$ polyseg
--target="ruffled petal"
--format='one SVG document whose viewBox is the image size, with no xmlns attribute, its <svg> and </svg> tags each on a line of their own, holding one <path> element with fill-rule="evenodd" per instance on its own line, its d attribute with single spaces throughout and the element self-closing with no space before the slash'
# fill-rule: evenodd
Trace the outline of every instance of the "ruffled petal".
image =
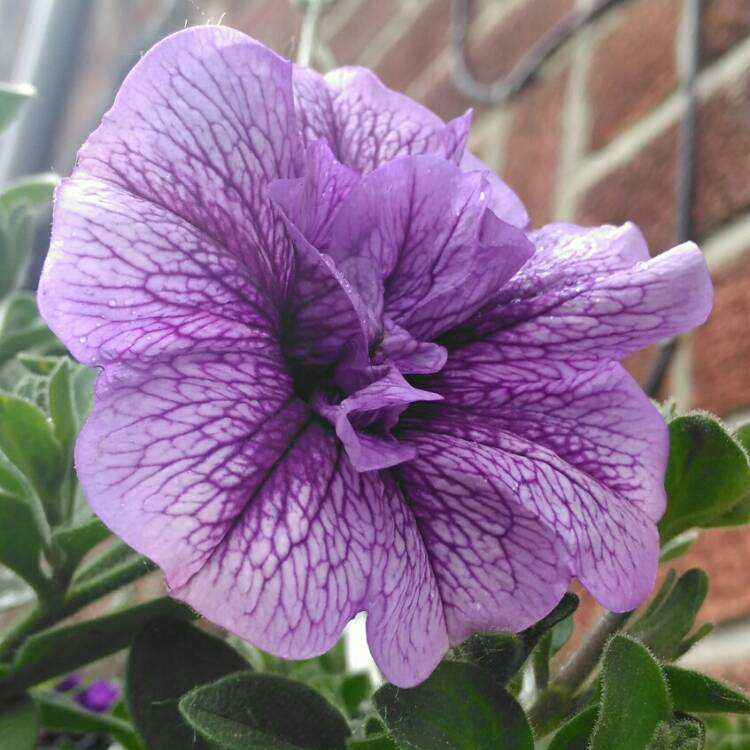
<svg viewBox="0 0 750 750">
<path fill-rule="evenodd" d="M 358 174 L 335 159 L 328 145 L 323 141 L 315 141 L 307 148 L 305 175 L 299 178 L 277 180 L 269 185 L 269 194 L 281 209 L 287 218 L 312 245 L 322 252 L 326 252 L 330 236 L 330 229 L 332 221 L 341 204 L 361 178 Z"/>
<path fill-rule="evenodd" d="M 508 364 L 521 362 L 528 371 L 557 369 L 561 377 L 592 368 L 604 361 L 622 358 L 661 339 L 691 328 L 705 321 L 712 305 L 712 287 L 705 260 L 694 243 L 685 243 L 649 260 L 642 236 L 634 226 L 626 224 L 622 227 L 604 227 L 587 231 L 577 228 L 547 229 L 540 250 L 503 290 L 494 309 L 479 316 L 464 328 L 451 332 L 448 344 L 453 349 L 466 348 L 467 353 L 458 355 L 476 361 Z"/>
<path fill-rule="evenodd" d="M 530 222 L 530 218 L 522 202 L 512 189 L 481 161 L 469 151 L 465 151 L 459 163 L 460 168 L 465 172 L 480 171 L 489 185 L 488 198 L 489 208 L 500 218 L 507 223 L 520 228 L 527 228 Z"/>
<path fill-rule="evenodd" d="M 465 174 L 448 162 L 428 155 L 398 159 L 366 175 L 343 203 L 332 226 L 329 252 L 338 264 L 353 256 L 369 257 L 385 279 L 385 314 L 418 339 L 428 339 L 468 318 L 497 293 L 532 253 L 533 248 L 520 230 L 501 221 L 486 208 L 485 181 L 479 173 Z"/>
<path fill-rule="evenodd" d="M 404 435 L 416 443 L 421 457 L 427 444 L 436 455 L 448 453 L 448 446 L 456 446 L 464 460 L 457 463 L 456 473 L 459 477 L 461 468 L 469 474 L 489 477 L 486 494 L 495 496 L 495 506 L 511 500 L 564 542 L 566 555 L 556 552 L 553 557 L 570 570 L 603 606 L 614 611 L 626 611 L 640 605 L 653 589 L 658 565 L 659 541 L 655 523 L 632 502 L 569 463 L 543 445 L 506 431 L 490 419 L 435 405 L 420 425 L 413 424 Z M 427 498 L 424 513 L 425 518 L 438 511 L 440 504 Z M 543 594 L 554 579 L 545 577 L 535 588 Z M 466 547 L 476 543 L 476 534 L 466 533 Z M 530 581 L 521 579 L 521 591 L 534 590 Z M 465 480 L 469 485 L 468 496 L 480 482 Z M 510 555 L 513 564 L 522 557 L 520 551 Z M 443 476 L 435 468 L 436 483 Z M 529 552 L 538 551 L 532 540 Z M 425 536 L 429 550 L 435 545 Z M 542 565 L 531 562 L 531 568 L 535 570 Z M 446 514 L 447 518 L 455 518 L 456 511 Z M 445 523 L 445 532 L 450 533 L 450 523 Z M 420 511 L 415 507 L 417 518 L 422 522 Z M 442 502 L 454 508 L 455 502 Z M 545 537 L 537 530 L 538 540 Z"/>
<path fill-rule="evenodd" d="M 190 580 L 173 590 L 173 594 L 256 646 L 284 658 L 308 658 L 324 652 L 333 645 L 352 616 L 363 609 L 369 611 L 368 631 L 374 658 L 389 679 L 398 685 L 410 686 L 427 677 L 448 647 L 440 600 L 426 554 L 410 514 L 392 482 L 377 473 L 359 474 L 349 463 L 339 443 L 329 432 L 314 422 L 303 428 L 245 507 L 202 568 Z"/>
<path fill-rule="evenodd" d="M 359 172 L 367 173 L 395 158 L 408 155 L 431 154 L 457 164 L 463 172 L 481 171 L 488 182 L 488 204 L 502 220 L 519 227 L 527 227 L 529 216 L 517 195 L 479 160 L 465 149 L 471 118 L 471 111 L 446 124 L 429 110 L 406 96 L 388 89 L 370 70 L 357 67 L 344 67 L 322 76 L 314 71 L 295 65 L 293 77 L 296 110 L 305 143 L 321 139 L 326 141 L 338 159 Z"/>
<path fill-rule="evenodd" d="M 244 256 L 256 279 L 278 297 L 284 296 L 292 265 L 292 251 L 282 224 L 273 211 L 264 187 L 274 179 L 298 176 L 301 172 L 302 151 L 293 104 L 290 63 L 243 34 L 223 26 L 199 26 L 176 33 L 159 43 L 138 62 L 122 85 L 111 110 L 80 151 L 76 172 L 110 181 L 143 198 L 173 212 L 207 232 L 217 243 Z"/>
<path fill-rule="evenodd" d="M 430 153 L 457 162 L 462 156 L 468 134 L 470 115 L 466 115 L 446 125 L 439 117 L 407 97 L 389 89 L 368 69 L 356 67 L 346 67 L 335 70 L 323 76 L 310 69 L 295 66 L 293 76 L 296 111 L 305 143 L 322 139 L 327 143 L 338 160 L 359 172 L 366 173 L 399 156 Z"/>
<path fill-rule="evenodd" d="M 416 455 L 415 449 L 392 438 L 391 431 L 398 421 L 399 415 L 411 404 L 416 402 L 441 400 L 441 395 L 418 389 L 408 383 L 396 368 L 372 368 L 374 380 L 345 398 L 339 403 L 330 403 L 323 393 L 313 399 L 313 408 L 334 425 L 336 432 L 347 452 L 350 461 L 358 471 L 369 471 L 387 468 L 411 459 Z"/>
<path fill-rule="evenodd" d="M 295 271 L 290 290 L 289 302 L 285 310 L 284 350 L 287 356 L 299 374 L 313 375 L 317 372 L 345 363 L 354 368 L 367 366 L 368 341 L 374 336 L 379 324 L 378 312 L 372 309 L 343 275 L 329 256 L 320 252 L 308 242 L 297 227 L 283 214 L 295 248 Z"/>
<path fill-rule="evenodd" d="M 664 512 L 666 501 L 663 479 L 668 455 L 668 436 L 664 419 L 635 381 L 619 364 L 612 362 L 567 378 L 543 377 L 522 363 L 496 364 L 451 357 L 443 371 L 424 385 L 442 394 L 446 404 L 476 419 L 485 419 L 497 428 L 520 436 L 552 451 L 562 459 L 626 499 L 653 521 L 657 521 Z"/>
<path fill-rule="evenodd" d="M 549 612 L 561 598 L 570 580 L 572 564 L 567 550 L 555 531 L 522 503 L 517 494 L 520 473 L 511 463 L 498 461 L 487 451 L 458 436 L 424 433 L 410 435 L 419 452 L 418 458 L 395 469 L 398 482 L 415 516 L 433 568 L 444 605 L 448 632 L 452 644 L 459 643 L 475 631 L 507 629 L 517 631 L 529 626 Z"/>
<path fill-rule="evenodd" d="M 291 379 L 285 373 L 281 354 L 276 344 L 260 339 L 254 341 L 255 351 L 248 349 L 240 353 L 193 353 L 140 365 L 111 365 L 97 380 L 93 410 L 76 443 L 76 470 L 86 496 L 97 515 L 130 546 L 160 565 L 170 586 L 180 586 L 202 567 L 265 482 L 266 476 L 283 456 L 311 415 L 307 406 L 293 396 Z"/>
<path fill-rule="evenodd" d="M 384 330 L 383 337 L 375 353 L 374 363 L 379 364 L 392 364 L 403 374 L 429 374 L 437 372 L 446 364 L 448 354 L 445 348 L 435 343 L 418 341 L 407 331 L 396 324 L 387 317 L 384 321 Z"/>
<path fill-rule="evenodd" d="M 265 289 L 258 286 L 244 255 L 221 246 L 194 225 L 154 203 L 135 196 L 105 181 L 80 175 L 63 181 L 57 192 L 52 241 L 39 285 L 38 302 L 43 317 L 76 358 L 88 365 L 102 365 L 118 361 L 140 361 L 183 352 L 243 350 L 256 347 L 258 339 L 275 339 L 281 327 L 277 308 Z"/>
</svg>

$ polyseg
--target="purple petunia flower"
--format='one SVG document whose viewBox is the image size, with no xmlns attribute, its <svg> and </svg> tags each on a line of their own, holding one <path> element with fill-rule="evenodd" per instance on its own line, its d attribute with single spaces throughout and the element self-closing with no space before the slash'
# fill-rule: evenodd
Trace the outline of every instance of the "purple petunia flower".
<svg viewBox="0 0 750 750">
<path fill-rule="evenodd" d="M 46 321 L 81 362 L 101 368 L 93 411 L 76 444 L 77 472 L 93 509 L 122 539 L 161 566 L 173 595 L 262 649 L 283 657 L 307 658 L 330 649 L 354 614 L 365 609 L 370 651 L 389 680 L 406 687 L 425 679 L 450 646 L 478 630 L 525 628 L 551 610 L 575 576 L 607 608 L 624 611 L 642 602 L 653 586 L 658 556 L 656 522 L 663 512 L 667 434 L 662 418 L 617 360 L 647 345 L 704 321 L 713 295 L 702 255 L 691 242 L 651 259 L 636 227 L 552 225 L 530 232 L 526 212 L 514 193 L 465 150 L 469 115 L 446 124 L 418 104 L 387 89 L 369 71 L 347 67 L 324 76 L 293 65 L 228 27 L 200 27 L 172 35 L 147 54 L 126 79 L 113 107 L 79 153 L 78 166 L 57 192 L 51 250 L 40 283 L 39 304 Z"/>
</svg>

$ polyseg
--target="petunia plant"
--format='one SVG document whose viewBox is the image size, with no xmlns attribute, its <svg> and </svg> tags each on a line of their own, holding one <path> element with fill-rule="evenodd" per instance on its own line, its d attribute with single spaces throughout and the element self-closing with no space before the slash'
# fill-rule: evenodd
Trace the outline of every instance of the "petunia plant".
<svg viewBox="0 0 750 750">
<path fill-rule="evenodd" d="M 703 571 L 666 572 L 654 593 L 659 565 L 682 555 L 701 529 L 750 521 L 750 432 L 731 433 L 714 417 L 655 405 L 620 364 L 623 357 L 702 323 L 711 311 L 711 283 L 701 251 L 688 242 L 652 258 L 638 227 L 550 225 L 533 230 L 519 197 L 466 149 L 471 113 L 447 123 L 358 67 L 322 74 L 294 65 L 229 27 L 203 25 L 164 39 L 137 64 L 55 195 L 50 247 L 35 300 L 27 291 L 28 228 L 51 177 L 18 183 L 0 194 L 2 293 L 0 327 L 0 561 L 8 570 L 9 612 L 0 645 L 0 748 L 120 746 L 129 750 L 276 748 L 280 750 L 628 749 L 715 747 L 744 724 L 703 720 L 704 715 L 750 713 L 750 701 L 739 691 L 674 663 L 710 629 L 698 615 L 709 585 Z M 367 641 L 381 680 L 348 668 L 342 634 L 349 620 L 366 612 Z M 603 614 L 586 633 L 574 632 L 574 580 L 600 604 Z M 157 569 L 168 593 L 154 597 L 127 585 Z M 0 89 L 0 113 L 12 113 L 22 90 Z M 94 673 L 85 667 L 121 651 L 127 654 L 124 670 L 110 658 Z"/>
</svg>

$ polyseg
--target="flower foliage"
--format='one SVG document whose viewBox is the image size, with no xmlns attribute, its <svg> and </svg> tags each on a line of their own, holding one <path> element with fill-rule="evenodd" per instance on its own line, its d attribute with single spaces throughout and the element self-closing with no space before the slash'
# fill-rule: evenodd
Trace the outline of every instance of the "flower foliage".
<svg viewBox="0 0 750 750">
<path fill-rule="evenodd" d="M 283 657 L 304 658 L 328 651 L 353 615 L 365 609 L 372 656 L 392 683 L 410 687 L 428 676 L 450 646 L 479 630 L 526 629 L 556 606 L 574 575 L 611 610 L 628 610 L 643 601 L 653 586 L 659 552 L 656 523 L 664 512 L 664 477 L 668 447 L 666 424 L 618 360 L 656 341 L 703 322 L 711 306 L 711 287 L 704 260 L 691 242 L 652 258 L 635 226 L 587 228 L 558 224 L 531 231 L 519 198 L 465 149 L 470 115 L 445 123 L 423 107 L 385 88 L 369 71 L 348 67 L 323 76 L 285 61 L 255 41 L 226 27 L 199 27 L 170 36 L 145 56 L 124 82 L 113 107 L 80 151 L 77 167 L 56 195 L 52 242 L 39 290 L 40 311 L 53 330 L 83 364 L 101 368 L 92 413 L 77 442 L 76 461 L 79 479 L 95 512 L 131 546 L 160 565 L 173 595 L 262 649 Z"/>
</svg>

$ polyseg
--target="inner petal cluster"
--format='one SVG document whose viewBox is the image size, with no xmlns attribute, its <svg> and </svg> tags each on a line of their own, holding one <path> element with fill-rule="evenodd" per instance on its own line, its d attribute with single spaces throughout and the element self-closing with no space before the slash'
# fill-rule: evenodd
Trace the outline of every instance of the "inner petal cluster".
<svg viewBox="0 0 750 750">
<path fill-rule="evenodd" d="M 488 207 L 489 185 L 481 172 L 462 172 L 455 163 L 437 156 L 406 156 L 393 160 L 363 176 L 339 162 L 326 144 L 319 140 L 307 147 L 305 176 L 271 183 L 269 193 L 282 216 L 294 245 L 296 265 L 282 339 L 297 393 L 306 399 L 316 414 L 332 424 L 357 470 L 366 471 L 390 467 L 414 458 L 417 450 L 397 439 L 399 416 L 413 403 L 443 399 L 438 393 L 415 386 L 410 378 L 438 373 L 447 361 L 447 349 L 434 340 L 484 307 L 533 251 L 523 232 L 499 220 Z"/>
</svg>

